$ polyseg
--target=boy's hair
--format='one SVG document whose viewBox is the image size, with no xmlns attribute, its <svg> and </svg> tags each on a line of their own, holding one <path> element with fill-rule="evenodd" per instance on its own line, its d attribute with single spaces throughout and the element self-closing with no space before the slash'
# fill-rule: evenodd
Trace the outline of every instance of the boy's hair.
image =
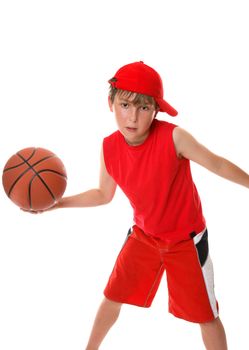
<svg viewBox="0 0 249 350">
<path fill-rule="evenodd" d="M 159 105 L 158 105 L 153 97 L 143 94 L 125 90 L 115 88 L 114 86 L 110 84 L 109 91 L 109 96 L 111 100 L 112 104 L 113 103 L 116 95 L 122 96 L 128 98 L 128 99 L 133 97 L 132 102 L 134 105 L 145 104 L 150 104 L 154 106 L 156 108 L 154 109 L 159 109 Z M 110 82 L 115 82 L 117 78 L 113 78 L 108 81 Z"/>
</svg>

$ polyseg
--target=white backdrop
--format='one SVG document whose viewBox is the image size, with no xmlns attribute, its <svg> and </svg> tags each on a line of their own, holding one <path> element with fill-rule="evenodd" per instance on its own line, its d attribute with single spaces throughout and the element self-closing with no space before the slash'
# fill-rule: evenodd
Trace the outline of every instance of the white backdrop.
<svg viewBox="0 0 249 350">
<path fill-rule="evenodd" d="M 99 156 L 102 138 L 115 130 L 116 126 L 107 105 L 108 80 L 120 66 L 140 59 L 158 70 L 164 81 L 165 97 L 180 113 L 173 121 L 185 128 L 210 149 L 226 157 L 248 171 L 248 92 L 249 70 L 248 34 L 249 30 L 248 13 L 246 1 L 196 0 L 113 1 L 39 0 L 1 0 L 0 5 L 0 169 L 12 154 L 25 147 L 40 146 L 52 150 L 64 161 L 68 174 L 68 184 L 65 196 L 78 193 L 98 185 Z M 29 350 L 83 350 L 98 306 L 102 298 L 102 291 L 132 220 L 132 215 L 128 202 L 119 190 L 109 206 L 87 209 L 65 209 L 38 215 L 30 215 L 19 210 L 7 197 L 1 187 L 0 194 L 1 218 L 0 247 L 0 350 L 24 349 Z M 247 314 L 249 308 L 248 259 L 248 190 L 222 179 L 193 164 L 193 175 L 201 196 L 209 229 L 210 249 L 215 269 L 216 293 L 231 349 L 245 349 L 249 347 Z M 167 311 L 167 288 L 163 280 L 151 310 L 125 306 L 117 323 L 102 346 L 102 350 L 123 349 L 203 349 L 198 326 L 175 319 Z M 158 119 L 173 120 L 161 114 Z"/>
</svg>

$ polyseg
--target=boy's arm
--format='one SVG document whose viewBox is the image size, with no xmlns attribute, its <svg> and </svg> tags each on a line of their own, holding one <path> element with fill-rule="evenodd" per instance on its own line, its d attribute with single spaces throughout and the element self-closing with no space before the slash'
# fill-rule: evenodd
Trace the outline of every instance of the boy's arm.
<svg viewBox="0 0 249 350">
<path fill-rule="evenodd" d="M 101 159 L 99 183 L 99 188 L 91 189 L 85 192 L 75 195 L 67 197 L 64 197 L 55 204 L 56 205 L 50 209 L 62 208 L 75 207 L 91 207 L 105 204 L 109 203 L 112 199 L 115 193 L 116 188 L 116 184 L 112 177 L 107 172 L 104 160 L 103 151 L 102 149 L 101 154 Z"/>
<path fill-rule="evenodd" d="M 186 158 L 199 164 L 206 168 L 212 172 L 224 178 L 249 188 L 249 175 L 244 171 L 234 164 L 226 159 L 215 154 L 210 151 L 196 140 L 193 136 L 183 129 L 179 127 L 176 127 L 173 132 L 173 138 L 177 155 L 180 158 Z"/>
</svg>

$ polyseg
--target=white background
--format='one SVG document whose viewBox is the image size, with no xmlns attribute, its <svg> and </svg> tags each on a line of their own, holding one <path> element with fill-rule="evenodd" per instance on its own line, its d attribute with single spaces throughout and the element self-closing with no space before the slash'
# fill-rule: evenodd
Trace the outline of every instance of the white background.
<svg viewBox="0 0 249 350">
<path fill-rule="evenodd" d="M 52 150 L 64 161 L 68 174 L 67 196 L 98 186 L 99 156 L 102 138 L 115 130 L 116 126 L 107 105 L 108 81 L 120 66 L 140 59 L 155 68 L 163 78 L 166 98 L 180 113 L 173 121 L 185 128 L 210 149 L 226 157 L 248 171 L 248 92 L 249 70 L 248 34 L 249 30 L 247 1 L 194 0 L 114 1 L 1 0 L 0 5 L 0 169 L 12 154 L 25 147 L 40 146 Z M 0 350 L 83 350 L 98 306 L 102 298 L 102 291 L 132 220 L 132 215 L 128 202 L 119 190 L 109 206 L 87 209 L 66 209 L 35 215 L 22 212 L 8 199 L 1 187 L 0 194 L 1 217 L 0 248 Z M 248 336 L 249 287 L 248 280 L 248 190 L 222 179 L 193 164 L 193 175 L 201 196 L 209 230 L 211 255 L 215 266 L 216 295 L 220 305 L 220 314 L 226 329 L 231 350 L 247 349 L 249 345 Z M 175 319 L 167 313 L 167 285 L 163 280 L 151 310 L 125 306 L 117 323 L 102 346 L 102 350 L 147 349 L 203 349 L 198 326 Z M 172 122 L 171 118 L 162 114 L 158 117 Z"/>
</svg>

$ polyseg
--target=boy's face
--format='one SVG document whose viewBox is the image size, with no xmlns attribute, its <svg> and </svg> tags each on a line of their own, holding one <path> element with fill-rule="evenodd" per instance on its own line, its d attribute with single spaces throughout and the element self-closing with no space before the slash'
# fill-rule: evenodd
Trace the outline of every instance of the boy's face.
<svg viewBox="0 0 249 350">
<path fill-rule="evenodd" d="M 126 142 L 131 145 L 136 146 L 141 144 L 145 141 L 148 136 L 150 131 L 150 127 L 157 113 L 155 106 L 145 101 L 142 103 L 136 104 L 132 103 L 136 95 L 135 93 L 128 97 L 124 95 L 116 93 L 113 104 L 109 97 L 109 102 L 110 110 L 114 112 L 119 130 L 125 138 Z"/>
</svg>

